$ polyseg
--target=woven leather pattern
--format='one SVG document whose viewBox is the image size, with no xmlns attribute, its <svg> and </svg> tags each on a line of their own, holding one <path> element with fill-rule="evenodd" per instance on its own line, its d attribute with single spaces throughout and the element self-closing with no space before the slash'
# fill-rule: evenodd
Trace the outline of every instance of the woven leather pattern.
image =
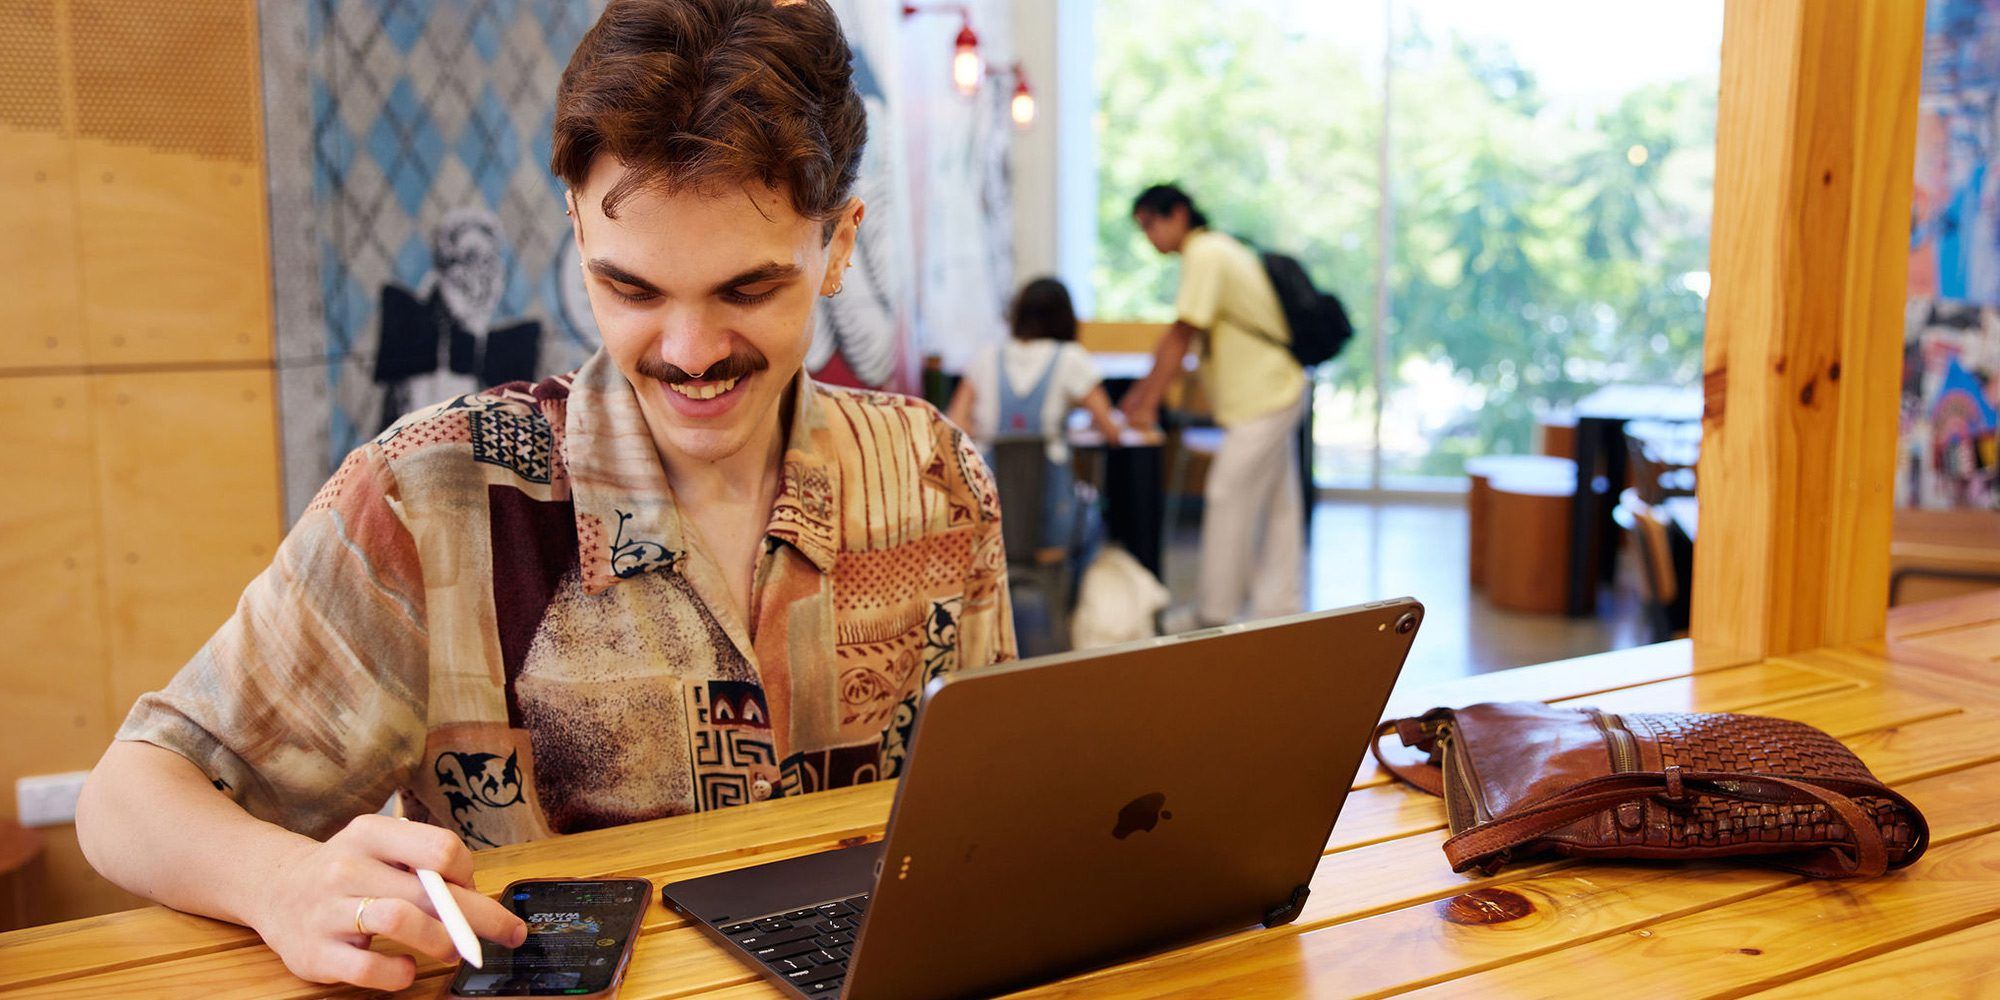
<svg viewBox="0 0 2000 1000">
<path fill-rule="evenodd" d="M 1879 787 L 1879 782 L 1847 747 L 1814 727 L 1789 720 L 1723 713 L 1635 713 L 1619 717 L 1635 738 L 1657 750 L 1660 768 L 1679 767 L 1688 771 L 1735 772 L 1798 778 L 1838 779 Z M 1719 849 L 1752 845 L 1791 845 L 1803 848 L 1851 842 L 1851 836 L 1831 810 L 1821 803 L 1772 803 L 1694 793 L 1678 804 L 1657 798 L 1646 803 L 1646 821 L 1639 831 L 1618 831 L 1619 843 L 1657 847 Z M 1905 811 L 1887 798 L 1856 794 L 1853 801 L 1874 818 L 1890 858 L 1900 858 L 1913 844 L 1916 834 Z"/>
</svg>

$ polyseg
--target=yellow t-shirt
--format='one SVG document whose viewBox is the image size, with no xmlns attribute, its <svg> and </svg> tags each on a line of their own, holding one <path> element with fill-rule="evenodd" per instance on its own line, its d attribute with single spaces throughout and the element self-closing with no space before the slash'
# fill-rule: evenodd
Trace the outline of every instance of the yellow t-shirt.
<svg viewBox="0 0 2000 1000">
<path fill-rule="evenodd" d="M 1286 347 L 1258 335 L 1253 329 L 1287 340 L 1290 332 L 1275 292 L 1255 252 L 1231 236 L 1203 228 L 1189 233 L 1182 247 L 1182 267 L 1176 305 L 1178 321 L 1206 332 L 1207 342 L 1200 370 L 1203 385 L 1213 404 L 1216 422 L 1227 428 L 1297 405 L 1304 388 L 1304 372 Z"/>
</svg>

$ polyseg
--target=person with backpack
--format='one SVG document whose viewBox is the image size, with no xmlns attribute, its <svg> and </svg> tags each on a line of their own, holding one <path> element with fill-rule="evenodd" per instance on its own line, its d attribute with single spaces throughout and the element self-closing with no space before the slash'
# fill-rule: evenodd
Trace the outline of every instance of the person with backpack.
<svg viewBox="0 0 2000 1000">
<path fill-rule="evenodd" d="M 1153 428 L 1166 387 L 1181 373 L 1186 352 L 1200 345 L 1200 378 L 1225 435 L 1205 481 L 1197 614 L 1202 626 L 1236 622 L 1247 607 L 1250 620 L 1303 611 L 1304 539 L 1300 464 L 1294 444 L 1308 399 L 1306 371 L 1293 350 L 1293 325 L 1264 259 L 1237 239 L 1208 227 L 1207 220 L 1186 193 L 1174 185 L 1154 185 L 1134 201 L 1133 218 L 1157 251 L 1183 256 L 1175 319 L 1157 345 L 1152 370 L 1127 392 L 1120 405 L 1133 427 Z M 1302 312 L 1299 325 L 1325 332 L 1319 318 Z"/>
</svg>

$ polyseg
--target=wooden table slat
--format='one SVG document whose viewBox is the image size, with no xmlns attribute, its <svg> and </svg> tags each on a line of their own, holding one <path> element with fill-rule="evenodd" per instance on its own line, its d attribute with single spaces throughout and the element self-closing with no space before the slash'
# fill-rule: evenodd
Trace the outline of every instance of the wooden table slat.
<svg viewBox="0 0 2000 1000">
<path fill-rule="evenodd" d="M 1878 1000 L 1886 983 L 1894 983 L 1896 992 L 1905 996 L 1933 996 L 1963 998 L 2000 997 L 2000 965 L 1991 957 L 2000 953 L 2000 920 L 1992 920 L 1754 994 L 1757 1000 Z"/>
<path fill-rule="evenodd" d="M 1614 982 L 1629 996 L 1672 996 L 1695 985 L 1703 996 L 1730 995 L 1770 986 L 1919 943 L 1971 925 L 2000 918 L 2000 836 L 1986 834 L 1934 847 L 1905 877 L 1864 880 L 1851 885 L 1796 884 L 1746 900 L 1674 917 L 1631 934 L 1616 934 L 1561 952 L 1560 961 L 1511 963 L 1417 996 L 1546 997 L 1581 982 Z"/>
</svg>

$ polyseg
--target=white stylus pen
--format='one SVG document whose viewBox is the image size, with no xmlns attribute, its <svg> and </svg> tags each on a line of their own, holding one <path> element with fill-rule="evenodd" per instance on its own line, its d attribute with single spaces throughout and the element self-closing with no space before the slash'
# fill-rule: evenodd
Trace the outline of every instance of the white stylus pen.
<svg viewBox="0 0 2000 1000">
<path fill-rule="evenodd" d="M 483 968 L 483 952 L 479 941 L 440 875 L 434 870 L 418 868 L 414 871 L 461 957 L 475 968 Z M 407 820 L 400 794 L 391 800 L 392 813 L 398 820 Z"/>
<path fill-rule="evenodd" d="M 480 943 L 440 875 L 433 870 L 418 868 L 415 872 L 444 925 L 456 949 L 463 959 L 477 969 L 482 967 L 482 949 Z"/>
</svg>

